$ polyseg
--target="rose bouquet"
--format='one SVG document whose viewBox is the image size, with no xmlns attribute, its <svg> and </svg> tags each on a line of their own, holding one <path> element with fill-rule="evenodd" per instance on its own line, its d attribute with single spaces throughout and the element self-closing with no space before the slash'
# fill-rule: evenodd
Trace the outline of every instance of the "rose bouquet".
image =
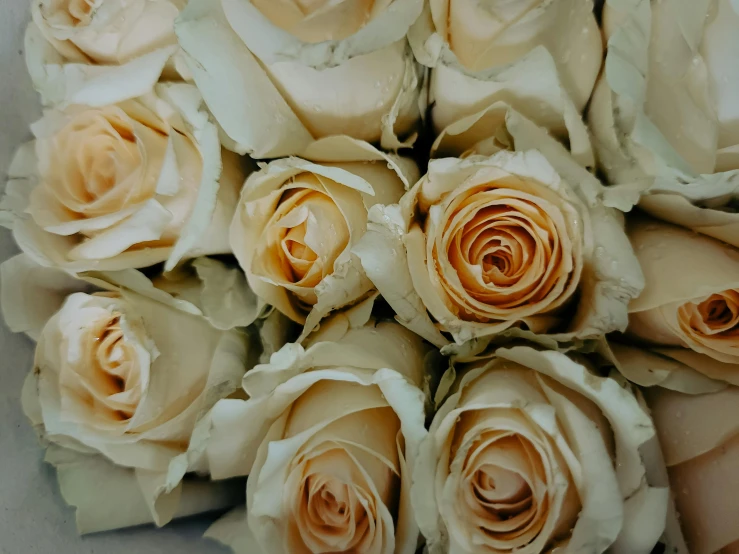
<svg viewBox="0 0 739 554">
<path fill-rule="evenodd" d="M 35 355 L 17 399 L 45 451 L 82 535 L 197 515 L 214 518 L 205 535 L 239 554 L 605 554 L 713 554 L 739 552 L 739 443 L 737 439 L 739 368 L 738 74 L 739 6 L 729 0 L 606 0 L 44 0 L 31 6 L 24 55 L 44 111 L 8 167 L 0 217 L 22 252 L 0 264 L 0 304 L 7 327 L 35 341 Z"/>
</svg>

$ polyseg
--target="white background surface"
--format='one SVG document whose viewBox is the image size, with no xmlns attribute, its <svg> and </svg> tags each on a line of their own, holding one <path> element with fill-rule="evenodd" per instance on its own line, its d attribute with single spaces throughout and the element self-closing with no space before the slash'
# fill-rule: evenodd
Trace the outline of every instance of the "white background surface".
<svg viewBox="0 0 739 554">
<path fill-rule="evenodd" d="M 0 322 L 0 554 L 155 554 L 163 553 L 192 554 L 211 554 L 228 552 L 214 542 L 200 538 L 212 518 L 204 518 L 174 523 L 160 530 L 151 527 L 94 535 L 82 538 L 78 537 L 74 521 L 74 510 L 66 506 L 60 497 L 53 469 L 42 463 L 42 451 L 30 426 L 21 412 L 19 396 L 24 376 L 31 367 L 33 344 L 27 337 L 12 334 Z M 22 141 L 31 137 L 27 126 L 41 114 L 37 98 L 27 75 L 23 58 L 23 34 L 29 15 L 30 0 L 0 0 L 0 188 L 4 187 L 6 173 L 14 148 Z M 0 229 L 0 260 L 5 260 L 17 251 L 12 238 L 5 229 Z"/>
</svg>

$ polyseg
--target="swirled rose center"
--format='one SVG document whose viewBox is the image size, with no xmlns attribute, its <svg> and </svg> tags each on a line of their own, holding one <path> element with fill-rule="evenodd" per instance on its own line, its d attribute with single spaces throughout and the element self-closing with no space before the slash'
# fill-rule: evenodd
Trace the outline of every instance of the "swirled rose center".
<svg viewBox="0 0 739 554">
<path fill-rule="evenodd" d="M 73 117 L 70 122 L 55 135 L 48 146 L 49 155 L 42 168 L 45 187 L 50 193 L 70 215 L 80 218 L 105 215 L 142 201 L 152 194 L 155 182 L 144 183 L 141 176 L 145 159 L 134 131 L 134 123 L 120 108 L 110 107 L 83 111 Z"/>
<path fill-rule="evenodd" d="M 120 321 L 121 315 L 114 313 L 109 320 L 100 327 L 98 336 L 93 336 L 94 343 L 91 349 L 91 354 L 95 357 L 91 362 L 92 369 L 97 372 L 101 386 L 97 391 L 98 395 L 97 401 L 102 409 L 115 419 L 124 421 L 133 416 L 141 396 L 140 385 L 140 372 L 133 353 L 130 347 L 126 342 Z"/>
<path fill-rule="evenodd" d="M 575 250 L 579 248 L 579 237 L 570 233 L 558 205 L 519 190 L 483 187 L 460 194 L 445 209 L 434 242 L 435 265 L 440 269 L 441 285 L 458 309 L 463 319 L 485 322 L 514 319 L 525 314 L 538 314 L 562 305 L 573 293 L 576 285 L 572 273 L 579 270 Z"/>
<path fill-rule="evenodd" d="M 255 259 L 254 272 L 272 282 L 286 287 L 296 295 L 298 301 L 308 306 L 316 302 L 314 288 L 327 276 L 334 272 L 336 261 L 348 246 L 350 236 L 347 222 L 333 199 L 320 189 L 320 184 L 314 176 L 305 173 L 286 186 L 265 229 L 263 240 L 258 247 L 260 254 Z M 303 183 L 316 186 L 303 187 Z"/>
<path fill-rule="evenodd" d="M 697 312 L 700 317 L 693 320 L 693 327 L 705 334 L 717 334 L 731 332 L 735 332 L 739 323 L 739 294 L 733 290 L 719 294 L 715 294 L 699 304 Z"/>
<path fill-rule="evenodd" d="M 88 414 L 87 420 L 94 422 L 95 426 L 108 431 L 119 429 L 129 421 L 134 414 L 140 402 L 143 389 L 140 362 L 133 347 L 124 333 L 121 314 L 112 310 L 91 323 L 87 328 L 80 330 L 73 342 L 68 343 L 66 356 L 68 360 L 64 366 L 60 375 L 60 383 L 64 392 L 62 401 L 64 405 L 77 406 L 73 411 L 85 410 Z"/>
<path fill-rule="evenodd" d="M 461 500 L 473 516 L 471 522 L 493 542 L 504 541 L 506 550 L 514 550 L 531 542 L 541 530 L 547 518 L 548 499 L 546 493 L 546 477 L 542 463 L 535 449 L 526 438 L 506 432 L 486 431 L 481 434 L 467 453 L 463 474 L 466 485 L 460 489 Z"/>
<path fill-rule="evenodd" d="M 366 489 L 355 461 L 344 451 L 335 447 L 315 456 L 295 470 L 302 475 L 299 492 L 294 497 L 292 509 L 294 523 L 299 535 L 290 537 L 291 550 L 308 548 L 310 552 L 321 553 L 369 551 L 369 546 L 381 539 L 383 533 L 378 516 L 377 498 Z"/>
<path fill-rule="evenodd" d="M 678 308 L 678 324 L 684 338 L 690 347 L 698 350 L 728 362 L 733 361 L 733 356 L 739 356 L 739 291 L 732 289 L 713 294 L 700 302 L 688 302 Z"/>
<path fill-rule="evenodd" d="M 319 551 L 350 551 L 360 543 L 370 526 L 367 510 L 373 503 L 371 498 L 356 489 L 355 485 L 343 483 L 328 475 L 314 474 L 305 479 L 304 488 L 306 507 L 302 520 L 306 532 L 305 537 L 308 543 L 318 540 L 326 545 Z"/>
</svg>

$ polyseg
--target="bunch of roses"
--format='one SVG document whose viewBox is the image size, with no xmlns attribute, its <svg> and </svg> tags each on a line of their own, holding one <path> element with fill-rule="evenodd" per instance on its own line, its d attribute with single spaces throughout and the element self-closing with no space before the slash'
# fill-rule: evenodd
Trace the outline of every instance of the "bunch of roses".
<svg viewBox="0 0 739 554">
<path fill-rule="evenodd" d="M 37 340 L 35 360 L 22 394 L 23 407 L 46 448 L 66 501 L 77 508 L 78 529 L 85 534 L 234 507 L 206 533 L 241 554 L 320 553 L 412 554 L 424 548 L 431 554 L 649 554 L 661 542 L 668 552 L 703 554 L 739 552 L 739 236 L 739 70 L 739 8 L 736 1 L 506 0 L 38 0 L 26 36 L 27 66 L 46 109 L 10 166 L 0 217 L 23 252 L 1 265 L 3 311 L 8 326 Z"/>
</svg>

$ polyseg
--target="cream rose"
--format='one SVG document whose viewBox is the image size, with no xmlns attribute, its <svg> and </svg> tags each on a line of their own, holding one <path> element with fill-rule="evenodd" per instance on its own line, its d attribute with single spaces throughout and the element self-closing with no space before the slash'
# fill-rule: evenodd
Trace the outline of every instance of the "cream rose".
<svg viewBox="0 0 739 554">
<path fill-rule="evenodd" d="M 648 3 L 608 0 L 604 9 L 605 30 L 609 49 L 602 78 L 596 87 L 589 113 L 589 120 L 602 166 L 611 183 L 633 187 L 643 192 L 640 207 L 657 217 L 739 246 L 739 216 L 734 208 L 739 166 L 739 113 L 736 99 L 739 92 L 739 73 L 734 62 L 739 52 L 739 11 L 732 0 L 715 0 L 684 5 L 673 0 Z"/>
<path fill-rule="evenodd" d="M 418 530 L 410 505 L 411 472 L 424 431 L 424 394 L 420 391 L 428 358 L 434 353 L 415 335 L 395 323 L 370 320 L 371 300 L 326 321 L 303 347 L 291 343 L 273 355 L 269 363 L 255 367 L 243 381 L 249 400 L 223 400 L 211 412 L 211 436 L 206 452 L 215 478 L 248 474 L 246 515 L 240 509 L 215 524 L 205 535 L 230 545 L 236 553 L 371 552 L 386 554 L 414 554 L 418 544 Z"/>
<path fill-rule="evenodd" d="M 244 333 L 214 329 L 193 305 L 153 289 L 148 297 L 107 283 L 108 292 L 71 294 L 40 331 L 33 369 L 26 381 L 22 396 L 24 410 L 48 448 L 47 461 L 56 466 L 64 500 L 76 507 L 79 532 L 87 533 L 153 522 L 161 526 L 174 517 L 228 507 L 239 500 L 232 484 L 212 484 L 189 473 L 205 474 L 203 433 L 196 431 L 198 422 L 211 406 L 237 389 L 249 361 L 249 343 Z M 68 280 L 59 270 L 40 268 L 45 277 L 34 286 L 22 280 L 32 262 L 23 258 L 3 264 L 3 290 L 25 291 L 19 296 L 37 308 L 46 299 L 50 311 L 60 299 L 49 292 L 62 288 Z M 3 306 L 3 314 L 11 328 L 37 313 L 18 302 Z"/>
<path fill-rule="evenodd" d="M 639 448 L 655 436 L 652 421 L 633 395 L 612 379 L 600 377 L 585 366 L 561 353 L 520 346 L 466 359 L 456 359 L 439 394 L 443 401 L 432 423 L 416 463 L 412 495 L 414 509 L 431 554 L 537 553 L 544 552 L 649 554 L 664 530 L 669 490 L 649 486 Z"/>
<path fill-rule="evenodd" d="M 739 416 L 739 389 L 733 386 L 719 392 L 700 395 L 685 394 L 657 387 L 644 390 L 658 432 L 673 492 L 674 500 L 687 544 L 683 544 L 673 550 L 679 554 L 731 554 L 739 551 L 739 529 L 736 524 L 739 512 L 736 500 L 739 490 L 736 469 L 739 459 L 739 442 L 737 438 L 737 423 Z"/>
<path fill-rule="evenodd" d="M 303 336 L 307 335 L 327 313 L 357 301 L 373 289 L 352 249 L 366 231 L 368 210 L 374 205 L 398 202 L 406 187 L 418 176 L 415 164 L 409 160 L 384 154 L 367 144 L 344 137 L 334 137 L 315 142 L 306 153 L 306 159 L 293 158 L 275 161 L 250 176 L 244 187 L 231 228 L 231 245 L 253 291 L 263 300 L 305 327 Z"/>
<path fill-rule="evenodd" d="M 487 158 L 474 156 L 464 160 L 449 158 L 430 161 L 428 173 L 395 205 L 373 207 L 367 234 L 355 248 L 369 277 L 396 312 L 402 323 L 439 346 L 447 342 L 442 333 L 450 333 L 456 342 L 496 334 L 513 327 L 554 335 L 556 340 L 593 338 L 626 325 L 626 306 L 639 292 L 643 281 L 635 258 L 615 211 L 605 207 L 599 198 L 602 188 L 596 179 L 572 160 L 562 146 L 524 119 L 507 124 L 521 150 L 515 153 L 504 151 Z"/>
<path fill-rule="evenodd" d="M 572 134 L 572 148 L 586 165 L 593 165 L 593 157 L 580 114 L 589 98 L 601 65 L 602 46 L 591 0 L 529 0 L 522 2 L 503 0 L 480 2 L 473 0 L 431 0 L 426 6 L 424 13 L 411 30 L 409 39 L 418 60 L 432 69 L 429 94 L 434 128 L 437 134 L 450 125 L 464 118 L 479 113 L 499 101 L 506 102 L 528 117 L 564 138 Z"/>
<path fill-rule="evenodd" d="M 629 335 L 649 345 L 654 353 L 688 366 L 712 379 L 739 385 L 739 252 L 715 240 L 672 225 L 643 217 L 633 217 L 626 228 L 644 272 L 646 284 L 643 294 L 629 304 Z"/>
<path fill-rule="evenodd" d="M 142 94 L 156 83 L 163 72 L 176 76 L 186 68 L 183 63 L 176 64 L 173 57 L 178 51 L 173 22 L 185 4 L 184 0 L 40 0 L 31 4 L 32 21 L 27 30 L 25 39 L 26 61 L 35 86 L 40 93 L 45 104 L 78 104 L 98 86 L 104 83 L 114 95 L 119 95 L 115 101 Z"/>
<path fill-rule="evenodd" d="M 12 164 L 5 197 L 0 205 L 6 225 L 10 226 L 20 247 L 42 265 L 53 265 L 75 270 L 142 267 L 165 261 L 169 270 L 181 259 L 198 255 L 230 252 L 227 231 L 243 176 L 238 159 L 230 153 L 221 154 L 216 128 L 200 108 L 201 101 L 195 86 L 184 85 L 158 85 L 156 92 L 114 105 L 100 107 L 72 106 L 62 111 L 50 111 L 33 127 L 36 143 L 22 147 Z"/>
<path fill-rule="evenodd" d="M 230 148 L 260 158 L 271 158 L 302 153 L 313 140 L 332 135 L 346 135 L 382 145 L 387 150 L 413 143 L 413 131 L 425 107 L 425 98 L 421 97 L 422 74 L 405 39 L 407 31 L 422 9 L 422 0 L 331 1 L 197 0 L 191 2 L 178 20 L 176 30 L 181 45 L 189 57 L 190 69 L 211 110 L 231 141 Z"/>
</svg>

